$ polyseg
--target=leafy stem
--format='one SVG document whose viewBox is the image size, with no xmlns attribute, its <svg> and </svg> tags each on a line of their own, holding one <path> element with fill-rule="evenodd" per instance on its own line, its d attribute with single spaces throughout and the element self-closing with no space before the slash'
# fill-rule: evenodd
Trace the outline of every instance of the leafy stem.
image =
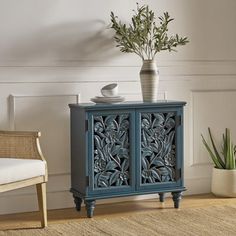
<svg viewBox="0 0 236 236">
<path fill-rule="evenodd" d="M 163 16 L 158 17 L 158 25 L 155 21 L 155 15 L 153 11 L 149 9 L 148 5 L 139 6 L 137 3 L 137 11 L 133 10 L 134 14 L 131 19 L 131 24 L 127 25 L 118 20 L 118 17 L 111 11 L 111 28 L 115 30 L 115 34 L 114 38 L 121 52 L 134 53 L 138 55 L 142 60 L 147 59 L 152 60 L 158 52 L 166 50 L 170 51 L 177 51 L 174 49 L 178 46 L 187 44 L 189 42 L 187 37 L 180 37 L 177 33 L 176 35 L 168 36 L 168 26 L 174 19 L 170 17 L 168 12 L 165 12 Z"/>
</svg>

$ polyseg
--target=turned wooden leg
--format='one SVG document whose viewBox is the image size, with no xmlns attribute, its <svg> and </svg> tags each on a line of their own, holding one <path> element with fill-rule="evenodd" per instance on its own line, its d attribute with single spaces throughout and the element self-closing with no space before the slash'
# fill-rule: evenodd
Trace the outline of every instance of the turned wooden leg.
<svg viewBox="0 0 236 236">
<path fill-rule="evenodd" d="M 175 208 L 179 208 L 179 203 L 182 198 L 182 192 L 180 191 L 178 192 L 172 192 L 172 198 L 174 202 L 174 206 Z"/>
<path fill-rule="evenodd" d="M 95 200 L 85 200 L 85 202 L 87 213 L 87 217 L 92 218 L 93 216 L 94 211 L 95 207 Z"/>
<path fill-rule="evenodd" d="M 159 198 L 160 202 L 164 202 L 165 198 L 165 194 L 163 193 L 159 193 Z"/>
<path fill-rule="evenodd" d="M 40 184 L 36 184 L 37 192 L 38 201 L 39 209 L 41 217 L 41 225 L 43 228 L 47 226 L 47 215 L 46 198 L 46 183 L 42 183 Z"/>
<path fill-rule="evenodd" d="M 82 198 L 78 197 L 73 194 L 75 206 L 76 206 L 76 210 L 79 211 L 81 210 Z"/>
</svg>

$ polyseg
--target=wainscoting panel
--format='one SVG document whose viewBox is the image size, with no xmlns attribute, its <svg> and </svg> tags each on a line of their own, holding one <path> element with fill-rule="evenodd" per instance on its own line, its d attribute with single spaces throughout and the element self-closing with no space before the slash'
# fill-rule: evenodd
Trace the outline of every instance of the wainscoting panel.
<svg viewBox="0 0 236 236">
<path fill-rule="evenodd" d="M 0 29 L 1 33 L 0 44 L 0 130 L 40 130 L 42 134 L 41 140 L 42 148 L 49 165 L 49 180 L 47 189 L 48 205 L 49 209 L 73 207 L 73 200 L 69 192 L 70 184 L 69 108 L 67 104 L 77 102 L 79 93 L 81 102 L 89 102 L 92 97 L 100 94 L 100 88 L 109 83 L 118 82 L 120 95 L 125 96 L 126 100 L 133 101 L 141 100 L 141 87 L 139 81 L 139 73 L 142 62 L 136 55 L 120 53 L 113 40 L 113 31 L 109 29 L 110 15 L 111 11 L 120 16 L 122 20 L 128 21 L 132 13 L 132 9 L 136 8 L 136 1 L 130 0 L 123 1 L 109 0 L 94 1 L 90 0 L 63 0 L 39 1 L 24 0 L 18 1 L 0 1 Z M 176 1 L 168 0 L 141 0 L 139 4 L 149 4 L 156 14 L 160 15 L 167 10 L 175 20 L 170 27 L 170 33 L 178 33 L 189 37 L 190 43 L 184 47 L 179 47 L 177 53 L 164 52 L 159 54 L 156 59 L 159 68 L 160 76 L 159 99 L 178 100 L 186 101 L 184 126 L 185 182 L 188 191 L 184 194 L 196 194 L 210 191 L 211 171 L 212 165 L 204 148 L 201 141 L 201 133 L 207 137 L 207 127 L 211 127 L 217 142 L 225 127 L 231 128 L 233 138 L 236 143 L 236 131 L 235 124 L 236 110 L 234 104 L 236 97 L 236 30 L 235 26 L 236 18 L 236 0 L 230 0 L 223 1 L 217 0 L 180 0 Z M 38 209 L 34 187 L 27 188 L 0 194 L 0 214 L 29 211 Z M 118 199 L 113 199 L 108 201 L 136 200 L 142 198 L 156 198 L 156 195 Z M 107 202 L 103 200 L 98 203 Z"/>
<path fill-rule="evenodd" d="M 68 113 L 68 103 L 76 103 L 76 96 L 74 95 L 36 96 L 38 95 L 30 96 L 23 95 L 21 96 L 15 96 L 15 108 L 14 119 L 15 123 L 14 126 L 16 130 L 40 130 L 42 133 L 41 144 L 43 152 L 46 158 L 47 158 L 49 174 L 62 174 L 70 172 L 70 161 L 69 154 L 70 146 L 69 148 L 70 138 L 69 129 L 70 125 Z"/>
<path fill-rule="evenodd" d="M 233 140 L 236 140 L 236 132 L 235 121 L 236 109 L 235 105 L 233 101 L 236 101 L 236 90 L 206 90 L 208 91 L 201 90 L 197 90 L 192 92 L 192 96 L 193 102 L 192 106 L 193 114 L 192 118 L 193 120 L 193 150 L 193 156 L 192 165 L 208 165 L 211 163 L 207 152 L 202 144 L 201 133 L 207 139 L 210 144 L 209 136 L 207 131 L 208 127 L 210 127 L 214 138 L 218 145 L 219 150 L 221 150 L 221 146 L 219 145 L 222 141 L 222 135 L 227 127 L 231 129 L 232 135 Z"/>
</svg>

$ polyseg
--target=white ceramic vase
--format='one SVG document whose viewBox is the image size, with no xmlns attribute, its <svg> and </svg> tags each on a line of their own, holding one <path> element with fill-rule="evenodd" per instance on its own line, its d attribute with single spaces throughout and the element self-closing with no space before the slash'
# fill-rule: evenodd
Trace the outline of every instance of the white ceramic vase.
<svg viewBox="0 0 236 236">
<path fill-rule="evenodd" d="M 212 176 L 212 180 L 211 189 L 212 193 L 216 195 L 216 196 L 225 197 L 236 197 L 236 170 L 232 170 L 222 169 L 213 168 Z"/>
<path fill-rule="evenodd" d="M 153 60 L 144 60 L 143 63 L 140 73 L 140 77 L 141 85 L 143 100 L 145 102 L 153 102 L 157 101 L 158 88 L 159 80 L 159 72 L 157 68 L 156 62 Z"/>
</svg>

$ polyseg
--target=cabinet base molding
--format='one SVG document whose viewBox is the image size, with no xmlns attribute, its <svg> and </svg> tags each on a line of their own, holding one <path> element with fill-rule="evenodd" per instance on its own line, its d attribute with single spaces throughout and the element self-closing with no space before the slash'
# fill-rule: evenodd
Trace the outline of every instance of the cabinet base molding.
<svg viewBox="0 0 236 236">
<path fill-rule="evenodd" d="M 86 196 L 83 194 L 79 192 L 74 189 L 70 189 L 70 193 L 71 191 L 73 194 L 74 201 L 76 210 L 79 211 L 81 210 L 81 205 L 84 199 L 84 201 L 87 213 L 87 217 L 90 218 L 92 218 L 94 214 L 96 200 L 107 199 L 112 197 L 110 196 L 103 196 L 97 197 L 97 196 L 91 199 L 91 197 Z M 160 202 L 164 202 L 166 193 L 171 193 L 174 205 L 174 208 L 179 208 L 180 206 L 180 200 L 182 199 L 183 193 L 185 190 L 186 192 L 186 188 L 179 188 L 174 191 L 168 190 L 163 191 L 165 192 L 157 192 L 155 193 L 159 194 L 159 198 Z M 131 193 L 127 194 L 117 195 L 111 196 L 114 198 L 121 197 L 134 196 L 152 194 L 156 192 L 151 191 L 153 192 L 146 193 L 148 192 L 140 193 Z"/>
</svg>

